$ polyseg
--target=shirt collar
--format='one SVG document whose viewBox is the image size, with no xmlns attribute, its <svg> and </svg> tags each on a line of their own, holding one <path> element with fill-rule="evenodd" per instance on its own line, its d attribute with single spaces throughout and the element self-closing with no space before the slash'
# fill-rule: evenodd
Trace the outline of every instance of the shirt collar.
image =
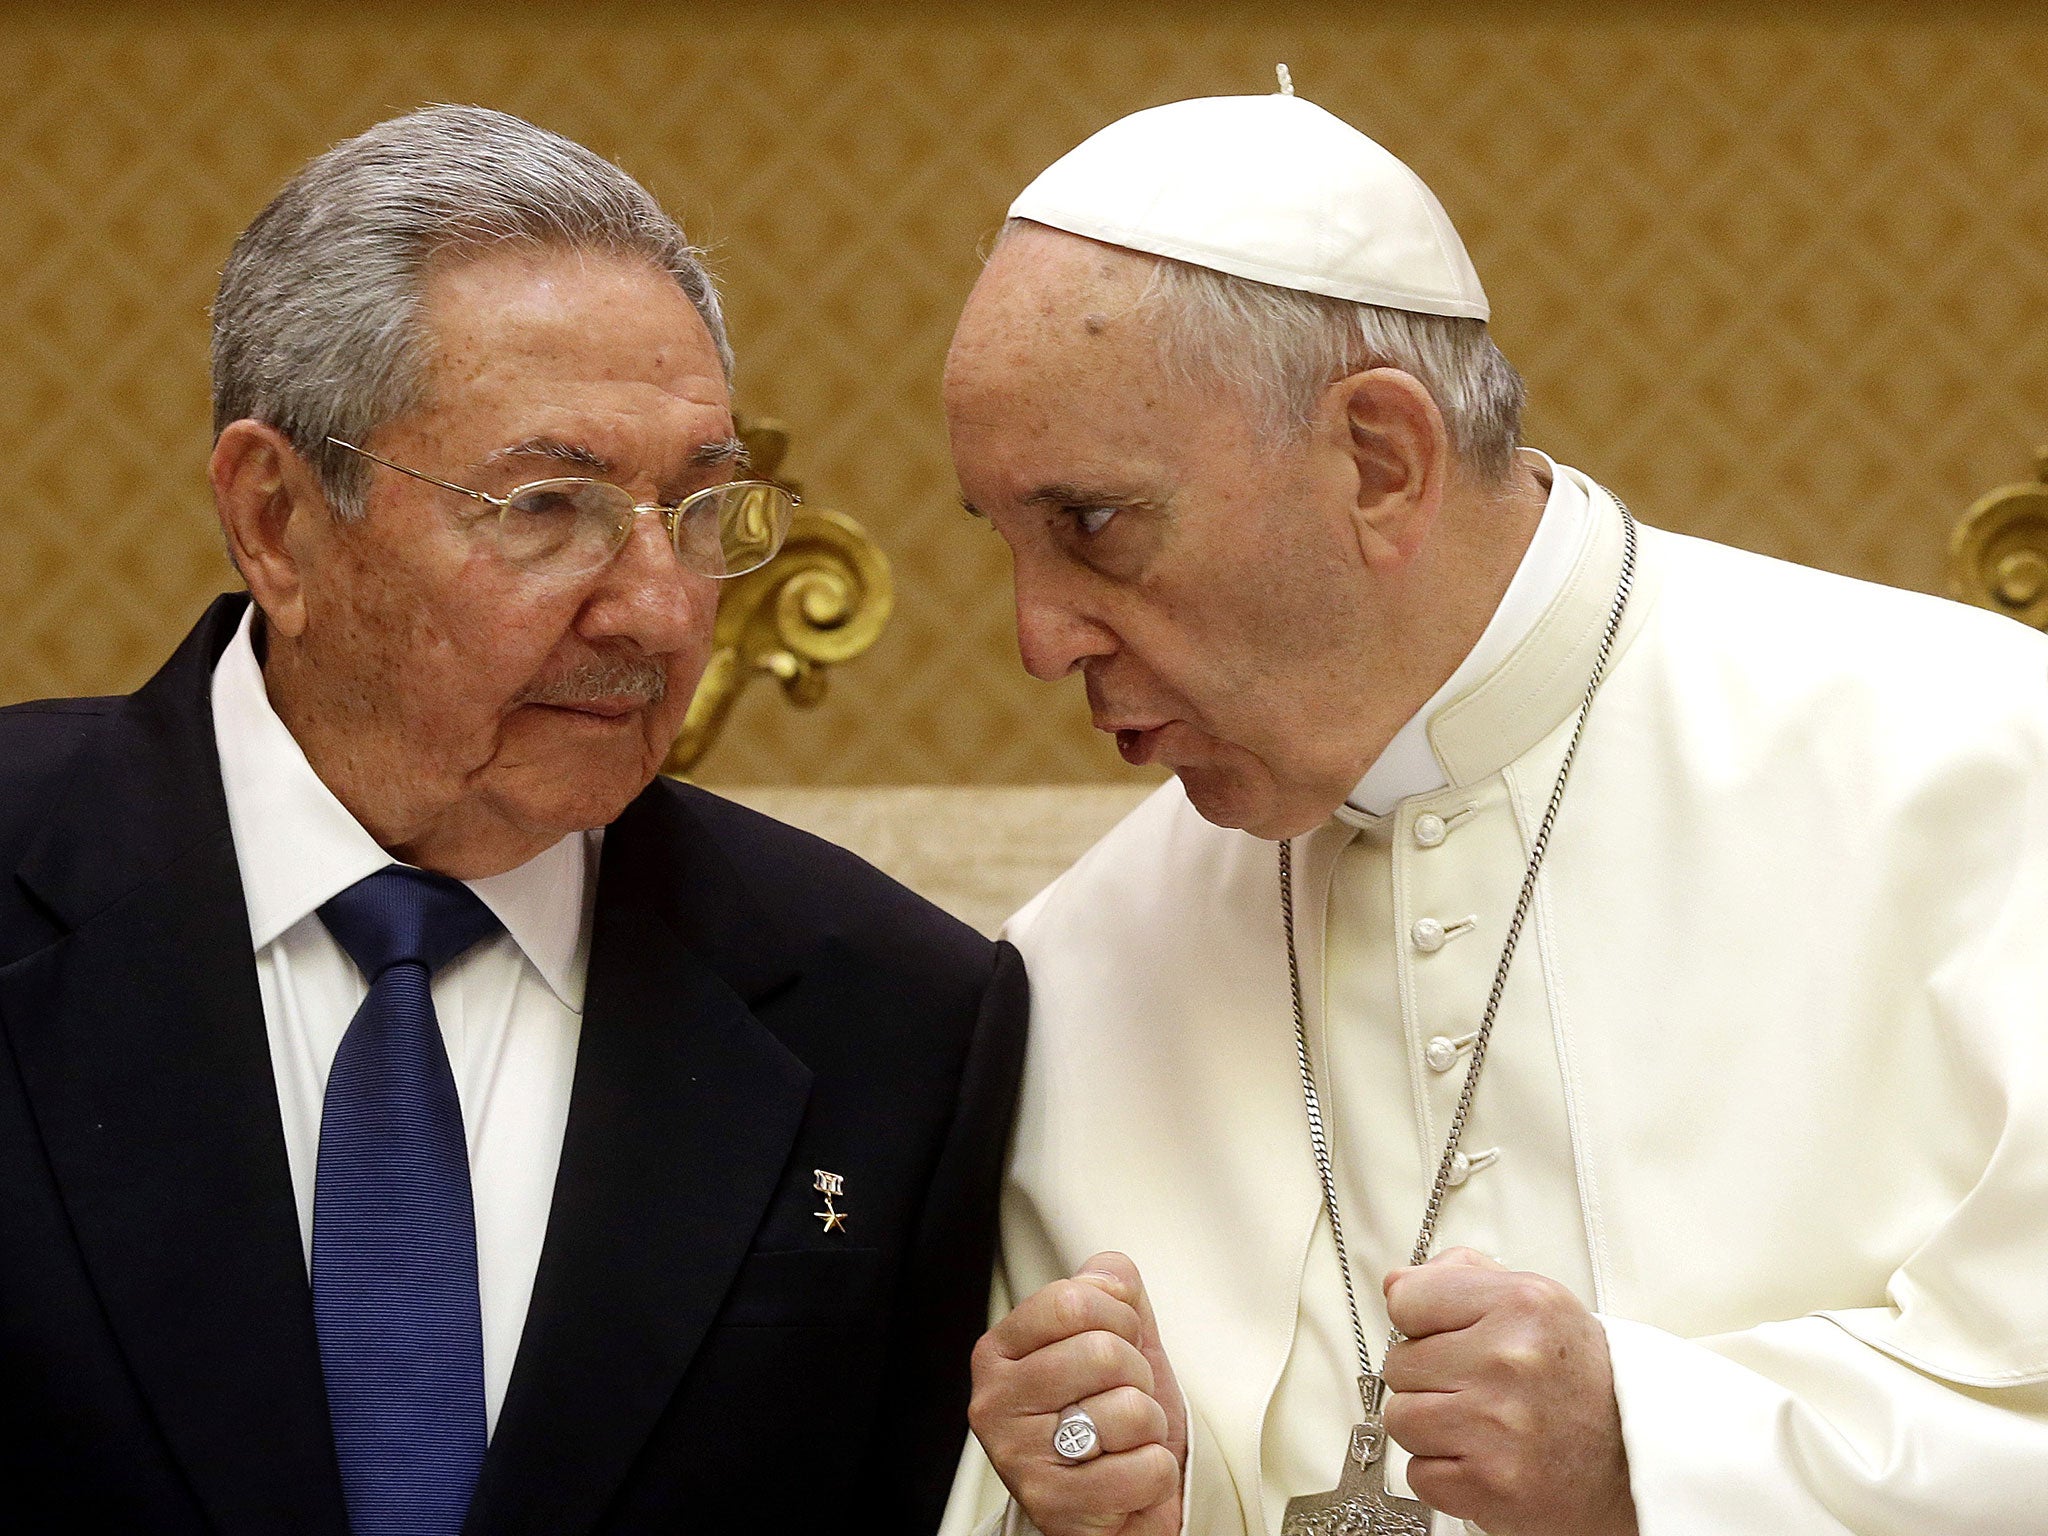
<svg viewBox="0 0 2048 1536">
<path fill-rule="evenodd" d="M 254 948 L 259 952 L 342 890 L 395 861 L 354 818 L 319 777 L 268 699 L 253 643 L 254 603 L 213 671 L 212 700 L 215 739 Z M 520 950 L 566 1007 L 581 1012 L 588 953 L 588 900 L 601 832 L 570 834 L 520 866 L 495 876 L 465 882 L 501 922 Z"/>
<path fill-rule="evenodd" d="M 1549 494 L 1535 534 L 1497 608 L 1476 644 L 1447 680 L 1398 731 L 1337 812 L 1342 819 L 1382 817 L 1390 813 L 1401 800 L 1445 788 L 1449 781 L 1431 746 L 1427 727 L 1437 712 L 1483 679 L 1522 642 L 1560 593 L 1568 579 L 1593 512 L 1585 486 L 1537 450 L 1524 450 L 1541 462 L 1537 472 L 1549 480 Z"/>
</svg>

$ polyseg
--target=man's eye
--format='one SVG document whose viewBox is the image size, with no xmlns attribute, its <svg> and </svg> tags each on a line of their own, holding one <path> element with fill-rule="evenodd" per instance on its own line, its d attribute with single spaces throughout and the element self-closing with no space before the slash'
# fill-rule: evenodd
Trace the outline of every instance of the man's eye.
<svg viewBox="0 0 2048 1536">
<path fill-rule="evenodd" d="M 1111 506 L 1074 506 L 1066 509 L 1081 533 L 1087 536 L 1095 535 L 1108 525 L 1119 509 Z"/>
<path fill-rule="evenodd" d="M 571 489 L 564 487 L 542 487 L 525 491 L 513 497 L 507 505 L 508 511 L 523 520 L 548 521 L 573 518 L 579 510 L 578 500 Z"/>
</svg>

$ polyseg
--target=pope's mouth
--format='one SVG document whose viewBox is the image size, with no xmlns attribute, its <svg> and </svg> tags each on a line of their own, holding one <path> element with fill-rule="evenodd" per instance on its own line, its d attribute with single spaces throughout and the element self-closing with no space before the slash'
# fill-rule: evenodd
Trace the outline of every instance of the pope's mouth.
<svg viewBox="0 0 2048 1536">
<path fill-rule="evenodd" d="M 1158 753 L 1161 735 L 1166 727 L 1162 725 L 1149 728 L 1121 728 L 1114 731 L 1118 751 L 1125 761 L 1135 766 L 1143 766 L 1153 761 Z"/>
</svg>

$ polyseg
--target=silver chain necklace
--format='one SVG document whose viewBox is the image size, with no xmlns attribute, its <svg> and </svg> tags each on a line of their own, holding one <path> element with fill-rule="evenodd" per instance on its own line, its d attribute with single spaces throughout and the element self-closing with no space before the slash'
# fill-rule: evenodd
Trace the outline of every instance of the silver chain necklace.
<svg viewBox="0 0 2048 1536">
<path fill-rule="evenodd" d="M 1432 1512 L 1424 1503 L 1388 1494 L 1385 1484 L 1385 1432 L 1382 1420 L 1383 1380 L 1373 1366 L 1362 1324 L 1344 1238 L 1331 1157 L 1308 1045 L 1294 921 L 1291 841 L 1278 843 L 1278 873 L 1299 1068 L 1311 1145 L 1319 1173 L 1323 1203 L 1333 1237 L 1358 1356 L 1362 1421 L 1352 1429 L 1343 1472 L 1336 1490 L 1290 1498 L 1283 1519 L 1282 1536 L 1429 1536 Z M 1576 723 L 1533 844 L 1456 1107 L 1409 1262 L 1418 1266 L 1428 1259 L 1511 966 L 1594 697 L 1604 679 L 1632 588 L 1637 554 L 1637 525 L 1626 505 L 1621 505 L 1625 540 L 1620 578 L 1588 685 L 1578 707 Z M 1400 1339 L 1399 1331 L 1390 1329 L 1382 1354 Z"/>
</svg>

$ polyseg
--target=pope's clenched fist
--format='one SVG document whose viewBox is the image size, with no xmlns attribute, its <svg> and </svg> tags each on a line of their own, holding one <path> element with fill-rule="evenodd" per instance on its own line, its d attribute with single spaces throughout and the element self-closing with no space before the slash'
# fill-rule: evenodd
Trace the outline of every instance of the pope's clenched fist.
<svg viewBox="0 0 2048 1536">
<path fill-rule="evenodd" d="M 1636 1536 L 1637 1526 L 1605 1333 L 1598 1321 L 1566 1287 L 1542 1275 L 1512 1271 L 1471 1249 L 1450 1249 L 1425 1265 L 1393 1271 L 1384 1283 L 1389 1320 L 1406 1337 L 1389 1351 L 1385 1364 L 1385 1428 L 1411 1455 L 1408 1484 L 1431 1507 L 1478 1524 L 1493 1536 Z"/>
<path fill-rule="evenodd" d="M 1182 1477 L 1187 1441 L 1185 1413 L 1139 1273 L 1130 1258 L 1112 1251 L 1089 1258 L 1072 1278 L 1054 1282 L 1025 1300 L 981 1338 L 973 1353 L 970 1422 L 993 1466 L 1023 1510 L 1045 1536 L 1173 1536 L 1180 1530 Z M 1084 1461 L 1068 1461 L 1054 1447 L 1063 1412 L 1082 1408 L 1094 1425 L 1099 1449 Z"/>
</svg>

